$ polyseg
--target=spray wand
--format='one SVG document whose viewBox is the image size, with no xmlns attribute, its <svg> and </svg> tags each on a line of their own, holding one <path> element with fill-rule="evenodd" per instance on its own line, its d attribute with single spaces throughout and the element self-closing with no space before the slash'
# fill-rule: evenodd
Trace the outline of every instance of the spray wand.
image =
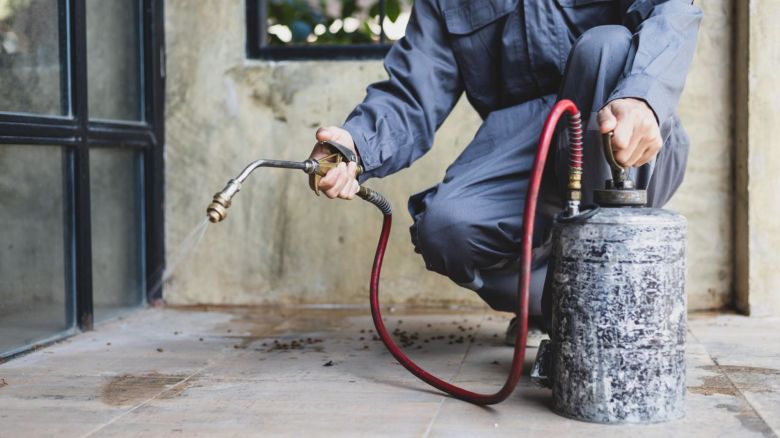
<svg viewBox="0 0 780 438">
<path fill-rule="evenodd" d="M 219 223 L 227 217 L 227 210 L 231 205 L 233 197 L 240 191 L 242 185 L 252 172 L 259 168 L 264 167 L 301 170 L 310 175 L 310 186 L 319 197 L 319 180 L 342 162 L 357 162 L 357 156 L 353 151 L 335 142 L 326 141 L 319 143 L 330 148 L 333 153 L 319 160 L 309 159 L 302 162 L 264 159 L 257 160 L 251 163 L 235 178 L 229 180 L 223 190 L 215 194 L 207 209 L 207 215 L 211 223 Z M 365 186 L 361 186 L 357 194 L 361 198 L 375 205 L 385 214 L 391 214 L 391 208 L 389 202 L 379 193 Z M 357 165 L 356 177 L 363 173 L 362 166 Z"/>
<path fill-rule="evenodd" d="M 540 138 L 530 179 L 524 210 L 521 249 L 520 281 L 518 287 L 519 308 L 517 314 L 519 321 L 510 374 L 500 390 L 492 394 L 476 393 L 454 385 L 427 372 L 411 360 L 396 344 L 385 327 L 381 314 L 379 299 L 379 283 L 384 255 L 387 245 L 392 223 L 392 210 L 388 201 L 379 193 L 362 185 L 356 195 L 374 205 L 382 212 L 384 218 L 370 278 L 370 306 L 373 320 L 379 337 L 390 352 L 407 370 L 430 385 L 459 399 L 479 405 L 496 404 L 506 399 L 514 390 L 521 376 L 527 338 L 527 324 L 532 252 L 532 237 L 537 199 L 547 155 L 558 121 L 565 112 L 569 115 L 570 160 L 567 205 L 564 215 L 571 217 L 579 214 L 582 167 L 582 127 L 580 114 L 573 102 L 569 100 L 560 100 L 552 109 L 545 122 Z M 223 190 L 215 195 L 206 212 L 210 221 L 216 223 L 224 220 L 233 197 L 238 193 L 242 184 L 255 169 L 262 167 L 269 167 L 301 170 L 310 175 L 310 187 L 318 194 L 319 179 L 342 162 L 357 162 L 357 155 L 347 148 L 334 142 L 324 142 L 334 153 L 320 160 L 311 159 L 301 162 L 270 160 L 258 160 L 250 164 L 235 178 L 230 180 Z M 362 171 L 362 167 L 358 166 L 358 176 Z"/>
</svg>

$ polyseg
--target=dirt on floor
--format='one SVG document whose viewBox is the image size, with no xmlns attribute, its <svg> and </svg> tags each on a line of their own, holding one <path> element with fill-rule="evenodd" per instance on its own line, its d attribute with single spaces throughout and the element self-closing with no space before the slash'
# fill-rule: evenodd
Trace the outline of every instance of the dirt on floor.
<svg viewBox="0 0 780 438">
<path fill-rule="evenodd" d="M 127 374 L 111 378 L 102 388 L 100 394 L 100 400 L 109 405 L 116 406 L 134 405 L 159 396 L 163 393 L 173 391 L 178 395 L 184 390 L 184 381 L 187 377 L 183 375 L 166 375 L 153 372 L 141 375 L 131 375 Z"/>
</svg>

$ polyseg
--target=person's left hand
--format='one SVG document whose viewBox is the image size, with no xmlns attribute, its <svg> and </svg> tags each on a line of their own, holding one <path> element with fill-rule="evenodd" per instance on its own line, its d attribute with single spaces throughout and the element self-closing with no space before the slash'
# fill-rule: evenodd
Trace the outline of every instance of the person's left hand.
<svg viewBox="0 0 780 438">
<path fill-rule="evenodd" d="M 627 98 L 613 100 L 598 112 L 598 120 L 600 131 L 603 134 L 613 131 L 612 145 L 615 159 L 619 164 L 625 167 L 638 167 L 651 161 L 661 149 L 663 145 L 659 126 L 656 120 L 654 113 L 647 103 L 639 99 Z"/>
</svg>

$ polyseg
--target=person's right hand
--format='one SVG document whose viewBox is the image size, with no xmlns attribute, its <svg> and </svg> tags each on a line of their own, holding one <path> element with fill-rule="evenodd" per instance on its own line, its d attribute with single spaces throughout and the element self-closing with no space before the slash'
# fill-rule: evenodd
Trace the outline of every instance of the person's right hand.
<svg viewBox="0 0 780 438">
<path fill-rule="evenodd" d="M 353 199 L 359 188 L 359 184 L 356 178 L 357 163 L 352 162 L 348 164 L 342 163 L 334 169 L 329 171 L 325 176 L 321 178 L 319 185 L 320 190 L 329 198 L 339 198 L 348 200 Z M 319 142 L 328 141 L 332 141 L 340 144 L 356 152 L 356 148 L 351 134 L 342 128 L 330 126 L 332 127 L 322 127 L 318 129 L 315 136 L 318 142 L 315 146 L 309 158 L 317 160 L 333 153 L 328 147 L 319 144 Z"/>
</svg>

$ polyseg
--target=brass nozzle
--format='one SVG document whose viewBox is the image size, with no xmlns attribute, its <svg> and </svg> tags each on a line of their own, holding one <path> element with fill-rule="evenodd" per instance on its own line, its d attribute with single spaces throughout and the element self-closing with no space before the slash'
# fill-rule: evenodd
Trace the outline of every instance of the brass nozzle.
<svg viewBox="0 0 780 438">
<path fill-rule="evenodd" d="M 215 223 L 220 222 L 226 218 L 227 213 L 227 209 L 231 203 L 229 200 L 224 200 L 219 193 L 214 196 L 213 201 L 209 205 L 207 209 L 207 215 L 210 222 Z"/>
<path fill-rule="evenodd" d="M 241 184 L 234 180 L 230 180 L 223 190 L 215 194 L 212 201 L 207 208 L 207 215 L 211 223 L 218 223 L 225 219 L 227 214 L 227 210 L 231 205 L 231 201 L 233 197 L 240 190 Z"/>
</svg>

